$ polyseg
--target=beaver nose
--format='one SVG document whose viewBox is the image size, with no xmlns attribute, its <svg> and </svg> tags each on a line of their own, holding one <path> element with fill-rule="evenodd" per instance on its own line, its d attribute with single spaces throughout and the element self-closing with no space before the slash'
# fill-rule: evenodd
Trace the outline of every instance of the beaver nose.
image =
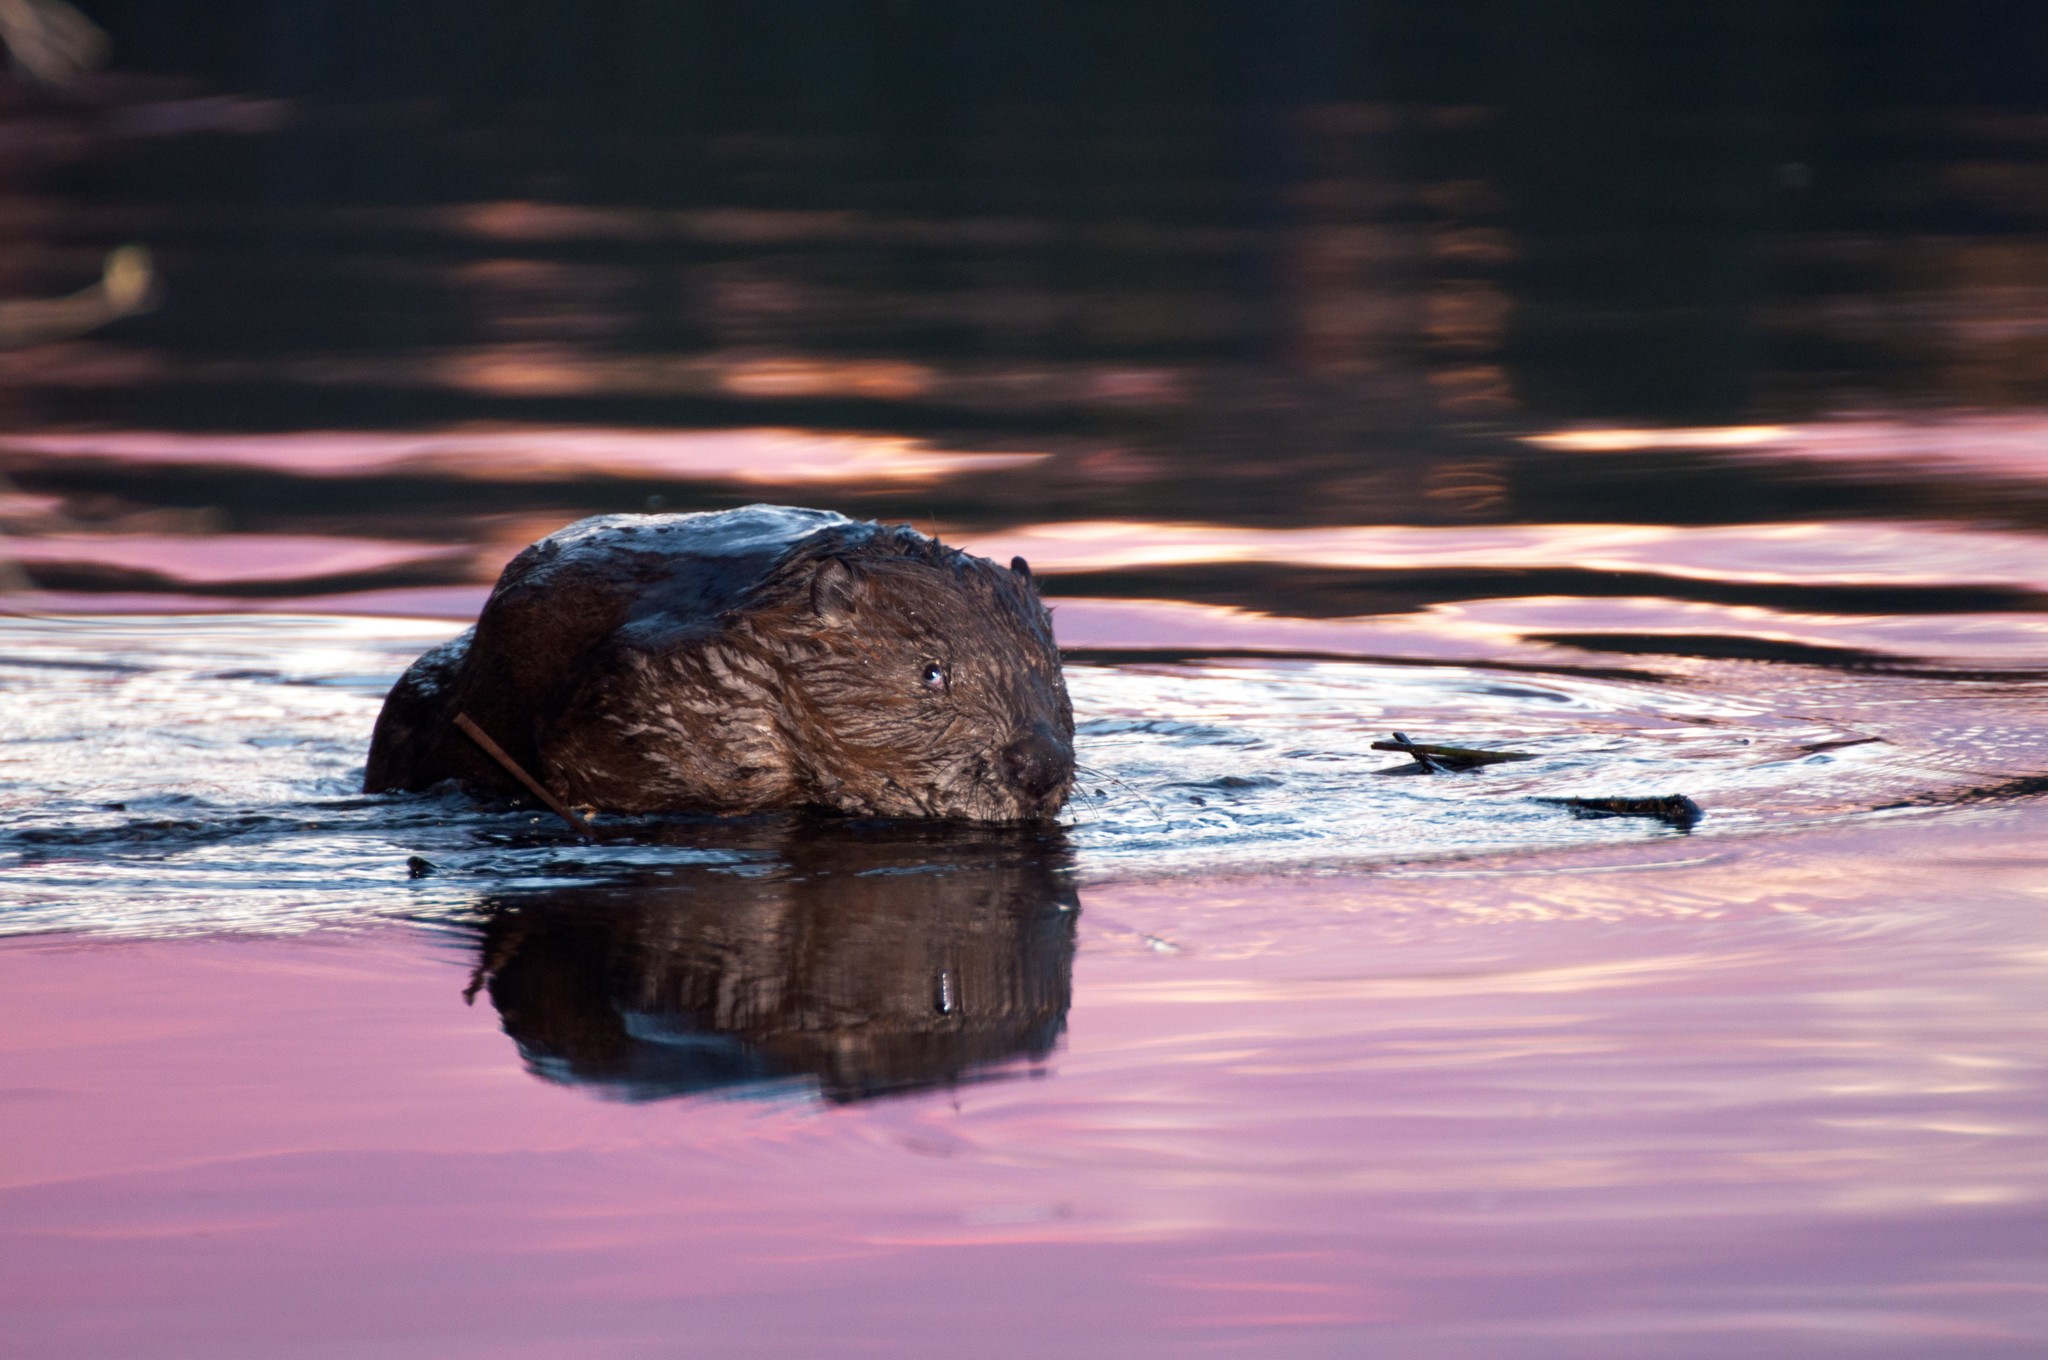
<svg viewBox="0 0 2048 1360">
<path fill-rule="evenodd" d="M 1014 788 L 1034 799 L 1042 799 L 1059 787 L 1070 774 L 1072 758 L 1069 748 L 1047 723 L 1039 722 L 1023 735 L 1004 748 L 1001 754 L 1001 768 L 1006 781 Z"/>
</svg>

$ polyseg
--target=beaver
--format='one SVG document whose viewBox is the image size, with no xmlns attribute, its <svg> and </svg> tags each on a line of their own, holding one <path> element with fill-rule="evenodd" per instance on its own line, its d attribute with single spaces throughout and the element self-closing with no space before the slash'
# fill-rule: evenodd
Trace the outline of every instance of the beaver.
<svg viewBox="0 0 2048 1360">
<path fill-rule="evenodd" d="M 1073 779 L 1073 718 L 1050 622 L 1026 562 L 1005 569 L 913 530 L 797 507 L 755 505 L 717 513 L 601 515 L 574 523 L 524 549 L 506 566 L 473 629 L 418 658 L 388 694 L 375 728 L 365 773 L 364 791 L 422 790 L 451 778 L 476 791 L 519 793 L 519 784 L 453 724 L 464 713 L 563 801 L 609 811 L 741 813 L 806 808 L 863 816 L 1015 821 L 1051 817 L 1065 805 Z"/>
</svg>

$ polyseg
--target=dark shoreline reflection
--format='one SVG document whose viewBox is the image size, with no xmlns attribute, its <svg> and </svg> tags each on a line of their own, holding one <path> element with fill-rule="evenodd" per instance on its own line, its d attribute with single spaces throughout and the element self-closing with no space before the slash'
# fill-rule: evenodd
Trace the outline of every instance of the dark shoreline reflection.
<svg viewBox="0 0 2048 1360">
<path fill-rule="evenodd" d="M 643 1102 L 769 1082 L 812 1084 L 826 1100 L 843 1102 L 956 1084 L 1001 1063 L 1046 1058 L 1065 1029 L 1079 900 L 1071 879 L 1072 852 L 1060 828 L 806 822 L 774 825 L 741 863 L 682 864 L 620 883 L 501 893 L 487 901 L 473 989 L 486 992 L 532 1073 L 611 1098 Z"/>
</svg>

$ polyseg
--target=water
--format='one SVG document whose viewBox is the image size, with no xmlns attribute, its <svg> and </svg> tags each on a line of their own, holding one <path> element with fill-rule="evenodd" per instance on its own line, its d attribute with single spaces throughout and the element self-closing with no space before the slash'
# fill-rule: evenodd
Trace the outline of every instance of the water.
<svg viewBox="0 0 2048 1360">
<path fill-rule="evenodd" d="M 1501 670 L 1410 655 L 1409 664 L 1277 657 L 1070 667 L 1082 776 L 1065 832 L 1088 882 L 1224 871 L 1365 870 L 1510 850 L 1629 844 L 1681 836 L 1698 847 L 1887 813 L 2023 795 L 2048 767 L 2048 735 L 2038 723 L 2048 674 L 1871 663 L 1848 671 L 1717 660 Z M 476 812 L 454 800 L 360 795 L 367 732 L 398 669 L 453 628 L 425 620 L 224 616 L 21 618 L 0 624 L 0 679 L 16 713 L 0 770 L 7 931 L 161 934 L 220 928 L 287 931 L 464 908 L 505 876 L 591 879 L 668 857 L 637 844 L 650 837 L 677 846 L 720 835 L 688 821 L 597 846 L 581 844 L 536 812 Z M 1371 748 L 1396 730 L 1530 754 L 1529 761 L 1456 775 L 1419 778 L 1407 757 Z M 1654 797 L 1688 795 L 1708 814 L 1699 825 L 1675 829 L 1653 819 L 1585 818 L 1550 800 Z M 442 869 L 430 887 L 406 879 L 413 854 Z"/>
<path fill-rule="evenodd" d="M 1768 634 L 1790 660 L 1579 652 L 1482 633 L 1495 665 L 1459 657 L 1474 628 L 1462 614 L 1378 629 L 1134 603 L 1061 620 L 1082 651 L 1151 629 L 1161 659 L 1072 665 L 1085 789 L 1060 827 L 1018 836 L 863 826 L 652 824 L 592 847 L 530 813 L 356 793 L 368 727 L 391 676 L 453 623 L 366 616 L 148 615 L 15 619 L 4 625 L 4 972 L 9 1327 L 38 1354 L 90 1354 L 145 1330 L 181 1354 L 271 1354 L 314 1327 L 337 1353 L 662 1353 L 680 1320 L 722 1353 L 885 1337 L 891 1353 L 950 1354 L 962 1329 L 996 1328 L 978 1349 L 1349 1353 L 1364 1337 L 1395 1354 L 1720 1355 L 1733 1338 L 1783 1354 L 2023 1354 L 2041 1330 L 2043 872 L 2041 674 L 2022 666 L 2032 621 L 1884 619 L 1948 650 L 1910 657 Z M 1536 760 L 1470 775 L 1416 776 L 1369 742 L 1391 729 L 1534 751 Z M 1703 820 L 1579 819 L 1541 797 L 1691 794 Z M 330 1311 L 336 1283 L 383 1302 L 373 1316 Z"/>
<path fill-rule="evenodd" d="M 1002 39 L 918 4 L 850 25 L 812 6 L 772 33 L 700 10 L 504 25 L 444 6 L 329 33 L 316 7 L 162 22 L 108 3 L 117 65 L 58 94 L 3 88 L 0 420 L 0 1349 L 25 1355 L 1013 1354 L 2026 1356 L 2048 1339 L 2043 990 L 2048 978 L 2048 468 L 2039 326 L 2041 132 L 2016 33 L 1797 5 L 1763 26 L 1600 13 L 1569 30 L 1448 8 L 1289 6 L 1249 28 L 1212 5 L 1010 17 Z M 995 559 L 1030 558 L 1067 651 L 1083 776 L 1059 824 L 1025 829 L 613 817 L 593 844 L 530 810 L 358 792 L 380 697 L 411 657 L 461 628 L 512 551 L 581 514 L 755 500 L 908 520 Z M 152 250 L 157 306 L 86 330 L 82 310 L 5 308 L 81 289 L 123 241 Z M 1471 774 L 1428 775 L 1374 744 L 1394 733 L 1533 756 Z M 1699 820 L 1582 816 L 1559 801 L 1681 795 Z"/>
</svg>

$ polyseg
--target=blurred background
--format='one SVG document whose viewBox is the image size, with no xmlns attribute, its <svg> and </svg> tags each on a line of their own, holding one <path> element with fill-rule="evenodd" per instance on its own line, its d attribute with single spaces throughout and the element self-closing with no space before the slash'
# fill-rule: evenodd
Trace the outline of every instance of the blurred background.
<svg viewBox="0 0 2048 1360">
<path fill-rule="evenodd" d="M 23 607 L 93 609 L 260 607 L 464 615 L 515 547 L 579 514 L 785 500 L 916 522 L 987 550 L 1028 550 L 1058 596 L 1166 600 L 1291 616 L 1364 617 L 1500 596 L 1608 595 L 1871 612 L 2036 607 L 2042 583 L 2026 570 L 1958 571 L 1982 546 L 1898 541 L 1888 562 L 1772 569 L 1769 548 L 1659 550 L 1592 571 L 1577 537 L 1435 539 L 1424 563 L 1269 532 L 1332 526 L 1785 525 L 1907 520 L 2028 531 L 2048 525 L 2040 410 L 2048 395 L 2048 12 L 2032 5 L 1763 0 L 1739 4 L 1062 0 L 225 1 L 197 8 L 117 0 L 6 0 L 0 24 L 15 63 L 0 92 L 0 552 Z"/>
</svg>

